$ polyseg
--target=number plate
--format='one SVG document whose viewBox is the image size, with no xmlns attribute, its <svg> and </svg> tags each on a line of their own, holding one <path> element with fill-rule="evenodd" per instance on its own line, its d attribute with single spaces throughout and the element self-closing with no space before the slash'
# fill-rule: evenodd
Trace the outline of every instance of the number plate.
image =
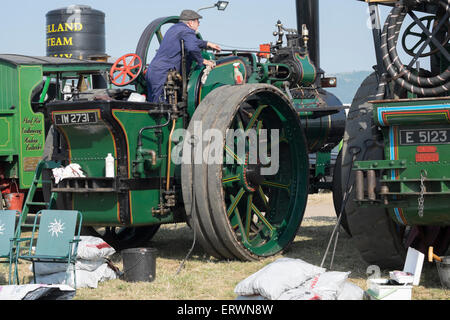
<svg viewBox="0 0 450 320">
<path fill-rule="evenodd" d="M 97 113 L 95 112 L 82 112 L 78 113 L 74 113 L 56 114 L 54 116 L 54 121 L 56 125 L 63 125 L 78 124 L 93 123 L 97 123 Z"/>
<path fill-rule="evenodd" d="M 450 144 L 450 128 L 442 128 L 440 129 L 418 129 L 400 130 L 400 145 L 410 145 L 433 144 Z"/>
</svg>

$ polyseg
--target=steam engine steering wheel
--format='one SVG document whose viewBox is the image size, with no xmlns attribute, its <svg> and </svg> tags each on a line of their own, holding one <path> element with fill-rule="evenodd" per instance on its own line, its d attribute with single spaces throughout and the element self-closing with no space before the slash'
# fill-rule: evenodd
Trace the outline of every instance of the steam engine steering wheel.
<svg viewBox="0 0 450 320">
<path fill-rule="evenodd" d="M 402 39 L 402 45 L 405 52 L 411 56 L 415 56 L 417 52 L 429 37 L 421 30 L 416 32 L 413 28 L 418 26 L 416 22 L 413 22 L 406 28 L 403 34 Z M 439 19 L 436 20 L 436 16 L 432 15 L 433 16 L 426 16 L 419 19 L 432 34 L 434 28 L 440 23 Z M 447 18 L 447 20 L 440 32 L 445 32 L 444 41 L 441 43 L 444 48 L 450 39 L 450 24 Z M 425 57 L 430 56 L 440 51 L 440 49 L 430 45 L 430 42 L 427 47 L 430 47 L 429 51 L 421 53 L 418 57 Z M 415 42 L 411 40 L 416 39 Z"/>
<path fill-rule="evenodd" d="M 142 69 L 142 60 L 138 55 L 133 53 L 129 53 L 124 55 L 118 59 L 113 65 L 110 71 L 110 78 L 112 83 L 117 86 L 124 86 L 134 81 L 139 75 Z"/>
</svg>

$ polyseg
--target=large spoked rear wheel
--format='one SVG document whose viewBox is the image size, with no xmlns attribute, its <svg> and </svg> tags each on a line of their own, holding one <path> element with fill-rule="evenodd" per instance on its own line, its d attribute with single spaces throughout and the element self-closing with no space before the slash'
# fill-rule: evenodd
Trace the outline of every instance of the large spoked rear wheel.
<svg viewBox="0 0 450 320">
<path fill-rule="evenodd" d="M 305 139 L 297 116 L 291 104 L 280 90 L 272 86 L 263 84 L 248 84 L 239 86 L 223 86 L 213 91 L 200 103 L 189 124 L 188 131 L 193 139 L 186 138 L 183 153 L 182 175 L 183 195 L 188 220 L 197 233 L 200 242 L 208 253 L 220 259 L 254 260 L 275 254 L 289 246 L 296 234 L 303 217 L 308 195 L 308 159 Z"/>
</svg>

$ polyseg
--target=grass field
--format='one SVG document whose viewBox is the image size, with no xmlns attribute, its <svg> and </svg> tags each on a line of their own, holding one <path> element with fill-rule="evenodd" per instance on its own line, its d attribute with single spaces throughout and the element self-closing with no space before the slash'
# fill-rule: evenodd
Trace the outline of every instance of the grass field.
<svg viewBox="0 0 450 320">
<path fill-rule="evenodd" d="M 297 235 L 289 250 L 279 255 L 256 262 L 220 261 L 206 256 L 198 243 L 178 274 L 177 271 L 193 243 L 193 232 L 185 223 L 162 226 L 149 245 L 159 250 L 156 262 L 156 279 L 152 282 L 131 283 L 118 279 L 100 283 L 97 289 L 84 288 L 78 289 L 74 299 L 81 300 L 214 300 L 218 299 L 225 300 L 237 298 L 234 289 L 236 284 L 263 267 L 281 257 L 299 258 L 315 265 L 320 265 L 322 260 L 331 234 L 337 219 L 331 216 L 305 217 Z M 368 264 L 361 259 L 357 250 L 353 246 L 349 238 L 341 228 L 335 253 L 332 270 L 339 271 L 350 271 L 349 280 L 366 290 L 366 271 Z M 412 296 L 413 300 L 450 300 L 450 290 L 445 290 L 441 287 L 436 266 L 425 261 L 424 263 L 420 285 L 413 288 Z M 27 263 L 20 263 L 20 276 L 27 284 L 33 278 Z M 1 264 L 0 269 L 0 285 L 7 284 L 7 265 Z M 112 258 L 114 264 L 123 270 L 121 255 L 117 252 Z M 332 247 L 323 266 L 329 270 L 332 251 Z M 389 270 L 383 270 L 382 276 L 387 278 Z M 321 199 L 311 198 L 309 204 Z"/>
</svg>

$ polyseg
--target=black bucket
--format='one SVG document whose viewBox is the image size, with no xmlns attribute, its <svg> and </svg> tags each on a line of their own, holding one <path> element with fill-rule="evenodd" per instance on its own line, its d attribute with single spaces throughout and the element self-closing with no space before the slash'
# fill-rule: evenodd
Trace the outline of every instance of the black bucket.
<svg viewBox="0 0 450 320">
<path fill-rule="evenodd" d="M 439 276 L 442 286 L 446 288 L 450 288 L 450 256 L 445 256 L 447 257 L 441 257 L 442 261 L 441 262 L 437 261 L 436 262 L 438 272 Z"/>
<path fill-rule="evenodd" d="M 157 250 L 153 248 L 129 248 L 121 251 L 123 262 L 124 280 L 130 282 L 151 282 L 155 279 L 156 271 L 156 260 Z"/>
</svg>

